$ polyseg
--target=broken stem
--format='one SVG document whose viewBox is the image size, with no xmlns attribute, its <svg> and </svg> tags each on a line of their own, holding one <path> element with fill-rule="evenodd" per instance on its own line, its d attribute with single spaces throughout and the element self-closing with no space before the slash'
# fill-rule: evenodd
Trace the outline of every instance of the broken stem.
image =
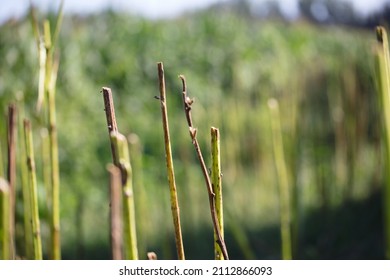
<svg viewBox="0 0 390 280">
<path fill-rule="evenodd" d="M 138 253 L 136 233 L 135 214 L 132 180 L 132 173 L 127 139 L 121 134 L 118 131 L 115 114 L 114 104 L 111 89 L 103 86 L 102 90 L 106 115 L 107 124 L 110 140 L 113 161 L 114 165 L 120 169 L 122 180 L 121 184 L 122 188 L 122 223 L 124 254 L 125 259 L 138 260 Z"/>
<path fill-rule="evenodd" d="M 136 230 L 135 210 L 133 190 L 132 179 L 132 172 L 128 147 L 128 143 L 126 137 L 118 132 L 113 132 L 109 135 L 115 146 L 116 158 L 118 159 L 118 163 L 115 165 L 121 170 L 122 188 L 122 207 L 123 213 L 122 217 L 123 221 L 122 222 L 124 238 L 124 253 L 125 259 L 134 260 L 138 260 L 138 252 Z"/>
</svg>

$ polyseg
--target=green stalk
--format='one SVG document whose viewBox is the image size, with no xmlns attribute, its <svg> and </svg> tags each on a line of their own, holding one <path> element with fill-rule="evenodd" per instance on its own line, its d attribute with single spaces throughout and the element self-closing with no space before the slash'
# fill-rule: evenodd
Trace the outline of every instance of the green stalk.
<svg viewBox="0 0 390 280">
<path fill-rule="evenodd" d="M 51 196 L 52 209 L 51 214 L 51 257 L 56 260 L 61 259 L 60 223 L 60 212 L 59 197 L 60 185 L 59 172 L 57 131 L 56 118 L 56 106 L 55 102 L 56 88 L 56 81 L 59 63 L 58 56 L 54 61 L 51 54 L 52 48 L 50 32 L 50 26 L 48 21 L 46 21 L 44 26 L 45 44 L 47 54 L 46 65 L 46 88 L 49 107 L 48 112 L 49 125 L 48 125 L 50 149 L 51 175 Z"/>
<path fill-rule="evenodd" d="M 22 187 L 23 205 L 24 234 L 25 240 L 25 255 L 27 259 L 33 259 L 33 239 L 31 234 L 32 230 L 31 226 L 31 216 L 30 191 L 28 173 L 26 162 L 27 157 L 25 143 L 24 142 L 19 144 L 20 154 L 20 158 L 19 163 L 21 183 Z M 23 106 L 21 103 L 19 107 L 20 111 L 19 131 L 20 135 L 24 135 L 24 121 L 23 123 L 24 113 Z"/>
<path fill-rule="evenodd" d="M 182 75 L 178 75 L 182 82 L 182 98 L 185 116 L 187 121 L 190 136 L 196 152 L 197 156 L 205 181 L 208 194 L 210 212 L 214 229 L 214 233 L 218 236 L 216 243 L 219 245 L 222 252 L 225 260 L 229 259 L 227 250 L 226 245 L 224 239 L 221 234 L 221 230 L 218 223 L 217 212 L 216 214 L 215 197 L 211 181 L 201 150 L 197 137 L 197 130 L 193 124 L 191 111 L 194 100 L 189 97 L 187 93 L 187 86 L 185 77 Z"/>
<path fill-rule="evenodd" d="M 123 236 L 122 238 L 121 207 L 121 171 L 118 167 L 113 164 L 109 164 L 107 168 L 110 174 L 110 225 L 111 229 L 110 233 L 110 237 L 112 253 L 112 260 L 123 260 L 122 251 L 122 244 Z"/>
<path fill-rule="evenodd" d="M 50 154 L 50 142 L 48 132 L 46 128 L 42 128 L 40 131 L 41 143 L 41 151 L 42 163 L 43 177 L 43 181 L 45 188 L 46 200 L 47 210 L 50 212 L 52 208 L 52 199 L 51 180 L 50 161 L 51 163 Z M 50 249 L 50 245 L 49 243 L 49 247 Z"/>
<path fill-rule="evenodd" d="M 279 188 L 280 206 L 281 228 L 282 254 L 282 258 L 286 260 L 292 259 L 292 244 L 290 203 L 289 184 L 288 175 L 284 152 L 281 126 L 280 119 L 279 106 L 276 99 L 270 99 L 268 102 L 268 106 L 270 110 L 270 117 L 273 140 L 273 145 L 275 165 L 277 173 Z"/>
<path fill-rule="evenodd" d="M 0 203 L 1 217 L 0 221 L 1 221 L 0 227 L 2 254 L 1 259 L 5 260 L 12 259 L 10 253 L 11 241 L 9 227 L 10 229 L 10 194 L 8 182 L 4 179 L 0 177 Z"/>
<path fill-rule="evenodd" d="M 47 63 L 46 64 L 47 59 L 45 45 L 43 41 L 39 40 L 38 48 L 39 52 L 39 74 L 38 93 L 38 97 L 36 106 L 36 110 L 38 113 L 40 112 L 44 102 L 45 90 L 46 73 Z"/>
<path fill-rule="evenodd" d="M 378 41 L 378 45 L 376 53 L 376 57 L 378 76 L 378 84 L 381 97 L 381 101 L 384 125 L 384 134 L 386 158 L 385 158 L 387 174 L 385 179 L 386 183 L 383 191 L 384 205 L 384 215 L 385 255 L 386 259 L 390 259 L 390 175 L 388 171 L 390 170 L 390 65 L 389 48 L 387 34 L 385 28 L 381 27 L 377 27 L 376 32 Z"/>
<path fill-rule="evenodd" d="M 31 234 L 33 239 L 33 258 L 36 260 L 42 260 L 42 248 L 40 230 L 40 225 L 38 205 L 37 188 L 37 180 L 36 175 L 34 154 L 33 145 L 33 139 L 30 120 L 24 119 L 24 130 L 25 146 L 27 158 L 26 162 L 28 171 L 29 183 L 30 205 L 32 228 Z"/>
<path fill-rule="evenodd" d="M 50 141 L 47 128 L 43 127 L 40 131 L 41 145 L 41 165 L 43 177 L 43 184 L 45 189 L 46 203 L 47 210 L 50 216 L 50 228 L 52 228 L 52 217 L 51 215 L 53 207 L 52 201 L 53 193 L 52 195 L 51 174 L 51 168 L 50 145 Z M 52 239 L 50 236 L 45 242 L 47 248 L 49 248 L 51 255 L 53 250 L 52 247 Z"/>
<path fill-rule="evenodd" d="M 221 236 L 224 238 L 224 232 L 223 209 L 222 186 L 221 174 L 220 149 L 220 139 L 219 132 L 218 128 L 211 127 L 211 155 L 212 161 L 211 180 L 213 188 L 213 191 L 215 195 L 215 206 L 217 218 Z M 224 259 L 222 251 L 218 243 L 218 236 L 214 229 L 214 244 L 215 260 L 222 260 Z"/>
<path fill-rule="evenodd" d="M 132 172 L 129 153 L 128 144 L 127 140 L 125 136 L 117 132 L 112 132 L 110 135 L 112 143 L 114 144 L 115 150 L 122 176 L 122 194 L 123 216 L 124 247 L 125 259 L 136 260 L 138 259 L 137 239 L 136 234 L 136 228 L 134 198 L 133 192 L 132 177 Z"/>
<path fill-rule="evenodd" d="M 184 260 L 185 258 L 181 227 L 180 220 L 180 212 L 177 193 L 174 171 L 170 138 L 169 130 L 168 113 L 166 97 L 165 81 L 163 63 L 159 62 L 157 65 L 158 69 L 159 85 L 161 109 L 163 126 L 164 137 L 165 151 L 166 164 L 168 176 L 168 182 L 170 190 L 170 198 L 172 214 L 173 221 L 175 233 L 175 237 L 177 253 L 179 260 Z"/>
<path fill-rule="evenodd" d="M 59 9 L 53 39 L 51 32 L 50 24 L 49 20 L 45 20 L 43 26 L 43 41 L 42 39 L 38 24 L 33 7 L 31 7 L 31 19 L 34 35 L 38 48 L 39 66 L 39 79 L 38 98 L 36 106 L 38 114 L 47 101 L 48 103 L 47 117 L 48 121 L 47 127 L 49 136 L 50 164 L 50 185 L 46 187 L 51 196 L 48 202 L 51 206 L 50 213 L 50 231 L 51 235 L 50 256 L 53 259 L 61 259 L 60 221 L 60 207 L 59 202 L 60 188 L 57 129 L 56 120 L 56 112 L 55 97 L 57 73 L 58 73 L 59 59 L 54 52 L 62 23 L 63 15 L 63 9 L 64 1 L 62 0 Z"/>
</svg>

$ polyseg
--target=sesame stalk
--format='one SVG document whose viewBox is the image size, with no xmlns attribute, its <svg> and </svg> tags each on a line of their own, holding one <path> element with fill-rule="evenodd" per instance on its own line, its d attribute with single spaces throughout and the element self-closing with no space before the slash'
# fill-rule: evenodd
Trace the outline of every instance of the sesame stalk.
<svg viewBox="0 0 390 280">
<path fill-rule="evenodd" d="M 218 221 L 217 213 L 216 208 L 215 193 L 213 191 L 211 180 L 209 175 L 207 169 L 196 135 L 197 134 L 197 130 L 193 125 L 192 117 L 191 112 L 193 101 L 187 94 L 187 86 L 185 78 L 182 74 L 178 77 L 182 80 L 182 97 L 185 115 L 189 129 L 189 133 L 196 152 L 205 181 L 208 194 L 210 211 L 213 225 L 215 233 L 217 237 L 215 242 L 218 244 L 225 260 L 229 260 L 228 254 Z"/>
<path fill-rule="evenodd" d="M 112 141 L 115 147 L 116 157 L 118 160 L 117 166 L 120 168 L 122 181 L 122 195 L 123 219 L 124 247 L 124 251 L 125 259 L 136 260 L 138 259 L 138 253 L 137 242 L 134 199 L 132 180 L 132 172 L 129 153 L 128 144 L 127 140 L 125 136 L 117 132 L 112 132 L 110 135 Z"/>
<path fill-rule="evenodd" d="M 163 63 L 159 62 L 157 65 L 158 69 L 159 85 L 160 94 L 159 98 L 161 105 L 163 128 L 164 135 L 165 153 L 166 162 L 168 177 L 168 182 L 170 190 L 170 196 L 172 215 L 175 233 L 175 237 L 177 253 L 179 261 L 185 259 L 183 242 L 182 238 L 182 234 L 180 222 L 180 212 L 177 194 L 172 155 L 168 120 L 166 95 L 165 82 Z"/>
<path fill-rule="evenodd" d="M 24 224 L 25 256 L 28 259 L 33 259 L 33 235 L 31 234 L 32 230 L 31 217 L 30 189 L 28 168 L 26 163 L 27 159 L 26 148 L 25 141 L 21 141 L 20 145 L 18 146 L 20 155 L 19 163 L 20 175 L 22 189 L 23 205 L 23 220 Z M 24 117 L 25 115 L 22 103 L 20 101 L 19 110 L 20 110 L 19 115 L 20 117 L 18 122 L 19 126 L 19 131 L 20 135 L 24 135 Z"/>
<path fill-rule="evenodd" d="M 215 206 L 216 214 L 218 219 L 218 223 L 221 233 L 222 238 L 224 238 L 224 231 L 223 210 L 222 187 L 222 180 L 220 153 L 220 142 L 219 129 L 211 126 L 211 156 L 212 160 L 211 179 L 214 195 L 215 193 Z M 223 260 L 223 254 L 221 249 L 218 243 L 218 236 L 216 232 L 214 232 L 214 243 L 215 260 Z"/>
<path fill-rule="evenodd" d="M 42 247 L 40 231 L 40 224 L 38 207 L 37 186 L 37 182 L 35 164 L 33 145 L 33 139 L 30 121 L 25 119 L 24 122 L 24 131 L 25 147 L 27 159 L 26 162 L 28 171 L 29 191 L 30 207 L 32 227 L 31 226 L 32 232 L 29 234 L 32 234 L 33 242 L 33 259 L 38 260 L 42 260 Z"/>
<path fill-rule="evenodd" d="M 122 252 L 122 240 L 123 238 L 122 233 L 121 210 L 121 172 L 119 168 L 113 164 L 109 164 L 107 168 L 110 174 L 110 226 L 111 228 L 110 233 L 110 237 L 112 253 L 112 260 L 119 260 L 123 259 Z"/>
<path fill-rule="evenodd" d="M 113 99 L 111 89 L 107 87 L 103 87 L 102 90 L 103 97 L 108 131 L 110 138 L 110 142 L 113 164 L 120 169 L 122 181 L 121 183 L 122 187 L 122 220 L 124 252 L 124 258 L 127 259 L 138 260 L 138 252 L 136 231 L 135 212 L 132 179 L 132 172 L 128 144 L 126 137 L 118 132 Z"/>
</svg>

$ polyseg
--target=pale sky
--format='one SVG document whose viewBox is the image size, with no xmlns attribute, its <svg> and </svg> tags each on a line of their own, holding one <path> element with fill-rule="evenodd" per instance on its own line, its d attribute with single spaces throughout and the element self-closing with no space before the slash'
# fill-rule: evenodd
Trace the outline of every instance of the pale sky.
<svg viewBox="0 0 390 280">
<path fill-rule="evenodd" d="M 162 18 L 173 17 L 185 11 L 207 7 L 209 5 L 218 2 L 223 2 L 229 0 L 83 0 L 65 0 L 65 12 L 89 13 L 98 11 L 104 8 L 109 7 L 120 10 L 127 10 L 135 14 L 139 14 L 151 18 Z M 30 2 L 30 0 L 0 0 L 0 24 L 11 17 L 20 17 L 26 12 Z M 338 0 L 352 2 L 357 12 L 364 16 L 374 11 L 378 11 L 384 3 L 389 3 L 390 0 Z M 298 0 L 274 0 L 280 2 L 283 13 L 292 18 L 298 15 Z M 54 8 L 55 9 L 59 6 L 60 0 L 31 0 L 32 3 L 42 9 Z M 266 0 L 249 0 L 254 4 Z"/>
</svg>

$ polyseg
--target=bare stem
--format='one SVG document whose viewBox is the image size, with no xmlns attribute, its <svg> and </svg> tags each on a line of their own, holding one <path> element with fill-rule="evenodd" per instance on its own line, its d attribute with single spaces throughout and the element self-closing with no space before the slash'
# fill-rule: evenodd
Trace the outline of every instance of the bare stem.
<svg viewBox="0 0 390 280">
<path fill-rule="evenodd" d="M 212 185 L 201 151 L 199 144 L 196 137 L 197 129 L 193 125 L 191 113 L 191 106 L 194 100 L 187 96 L 187 87 L 185 78 L 182 74 L 178 77 L 181 79 L 183 88 L 182 93 L 183 102 L 185 114 L 187 121 L 191 138 L 203 173 L 206 184 L 207 189 L 209 198 L 209 203 L 212 220 L 215 232 L 217 236 L 217 242 L 222 252 L 224 259 L 227 260 L 229 259 L 228 254 L 218 221 L 216 206 L 215 195 L 213 191 Z"/>
<path fill-rule="evenodd" d="M 165 82 L 163 65 L 162 61 L 157 64 L 158 70 L 159 84 L 161 109 L 164 135 L 165 152 L 166 158 L 166 163 L 168 176 L 168 180 L 170 191 L 170 197 L 172 214 L 175 232 L 176 247 L 179 261 L 185 259 L 181 228 L 180 221 L 180 213 L 177 194 L 174 171 L 170 139 L 168 118 L 167 111 L 166 93 L 165 86 Z"/>
<path fill-rule="evenodd" d="M 113 164 L 110 164 L 107 168 L 110 174 L 110 216 L 111 232 L 110 234 L 111 240 L 112 256 L 113 260 L 119 260 L 123 259 L 122 252 L 122 241 L 123 237 L 122 234 L 121 211 L 121 174 L 120 169 Z"/>
<path fill-rule="evenodd" d="M 1 138 L 0 141 L 0 177 L 4 177 L 4 171 L 3 158 L 2 147 Z"/>
<path fill-rule="evenodd" d="M 33 237 L 31 233 L 32 231 L 31 219 L 30 190 L 28 168 L 26 163 L 27 157 L 26 147 L 24 141 L 21 141 L 19 148 L 20 158 L 19 163 L 21 186 L 22 186 L 23 208 L 24 231 L 25 247 L 25 257 L 28 259 L 33 259 Z M 20 121 L 18 121 L 19 125 L 19 134 L 24 136 L 24 112 L 23 108 L 22 103 L 18 103 L 22 105 L 19 108 L 19 117 Z"/>
<path fill-rule="evenodd" d="M 136 227 L 135 210 L 133 189 L 132 180 L 132 171 L 130 161 L 130 157 L 129 152 L 127 138 L 118 132 L 112 132 L 110 136 L 115 146 L 116 157 L 118 158 L 118 167 L 120 168 L 121 174 L 122 187 L 123 223 L 122 221 L 124 236 L 124 254 L 126 259 L 134 260 L 138 260 L 138 252 L 136 231 Z"/>
<path fill-rule="evenodd" d="M 215 202 L 216 212 L 218 220 L 218 224 L 220 228 L 222 238 L 224 238 L 224 232 L 223 209 L 222 188 L 221 171 L 220 148 L 220 139 L 219 132 L 218 128 L 211 127 L 211 151 L 212 163 L 211 176 L 213 191 L 215 194 Z M 215 260 L 223 260 L 223 255 L 221 249 L 217 243 L 218 239 L 217 233 L 214 231 L 214 240 L 215 244 L 214 248 L 215 254 Z"/>
<path fill-rule="evenodd" d="M 118 130 L 117 124 L 116 121 L 115 112 L 112 94 L 111 89 L 103 86 L 102 91 L 105 109 L 108 131 L 109 135 L 113 132 L 117 132 Z M 118 160 L 116 157 L 115 147 L 113 142 L 111 140 L 111 150 L 114 164 L 118 166 Z"/>
<path fill-rule="evenodd" d="M 40 224 L 38 206 L 37 187 L 37 183 L 35 163 L 33 147 L 33 139 L 30 121 L 24 119 L 24 134 L 26 150 L 27 161 L 26 161 L 28 172 L 30 208 L 31 216 L 32 228 L 31 226 L 32 231 L 31 233 L 33 241 L 33 258 L 36 260 L 42 260 L 42 248 L 40 230 Z"/>
<path fill-rule="evenodd" d="M 132 181 L 132 173 L 127 139 L 121 134 L 118 131 L 115 114 L 114 104 L 111 89 L 103 86 L 102 90 L 106 115 L 107 125 L 110 138 L 112 156 L 114 165 L 119 168 L 121 172 L 122 198 L 122 207 L 123 211 L 122 220 L 123 231 L 124 253 L 125 258 L 134 260 L 138 259 L 138 253 L 136 233 L 135 212 Z"/>
<path fill-rule="evenodd" d="M 60 204 L 59 200 L 60 192 L 59 164 L 58 153 L 58 141 L 56 119 L 56 110 L 55 97 L 56 93 L 55 88 L 55 83 L 59 64 L 58 57 L 53 61 L 48 59 L 46 62 L 48 65 L 46 69 L 50 69 L 50 74 L 47 79 L 48 79 L 47 91 L 49 107 L 48 113 L 49 115 L 49 125 L 48 129 L 49 133 L 50 153 L 51 171 L 51 180 L 52 186 L 51 190 L 52 198 L 51 224 L 52 258 L 56 260 L 62 259 L 61 258 L 60 224 Z M 46 40 L 50 42 L 50 39 Z"/>
</svg>

